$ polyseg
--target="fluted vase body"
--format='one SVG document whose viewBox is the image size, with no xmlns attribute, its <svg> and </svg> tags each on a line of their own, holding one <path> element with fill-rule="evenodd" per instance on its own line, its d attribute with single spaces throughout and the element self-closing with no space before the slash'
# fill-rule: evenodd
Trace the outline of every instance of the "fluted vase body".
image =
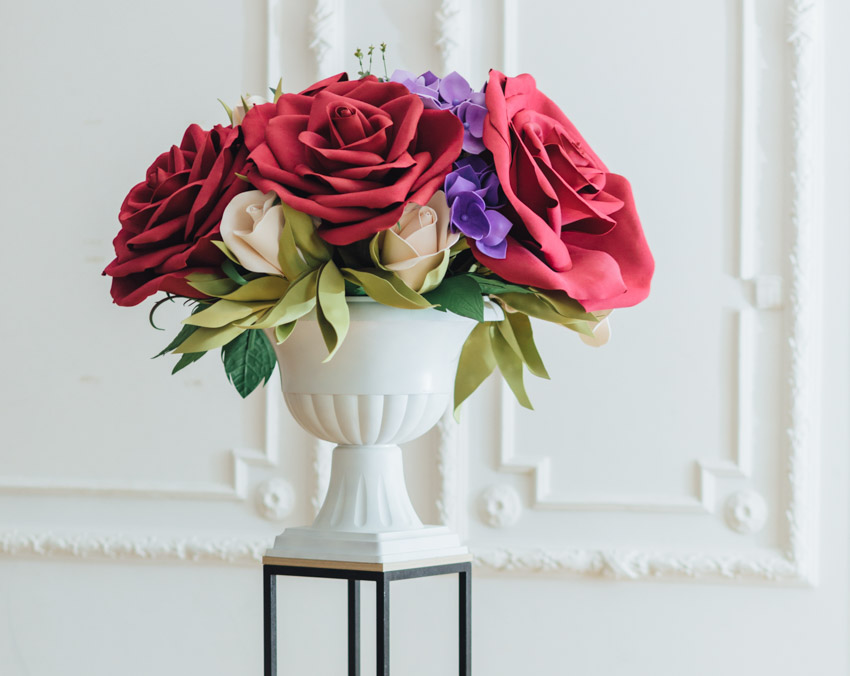
<svg viewBox="0 0 850 676">
<path fill-rule="evenodd" d="M 455 374 L 462 345 L 475 324 L 474 320 L 435 310 L 405 310 L 389 307 L 364 298 L 349 298 L 350 329 L 342 345 L 330 361 L 314 314 L 301 319 L 286 342 L 275 345 L 285 403 L 298 423 L 316 437 L 335 443 L 328 493 L 313 525 L 307 528 L 290 528 L 278 537 L 271 554 L 295 558 L 320 558 L 342 560 L 389 561 L 465 552 L 455 535 L 445 527 L 423 526 L 412 506 L 405 486 L 400 443 L 417 438 L 432 428 L 452 403 Z M 488 303 L 488 320 L 497 318 L 501 311 Z"/>
</svg>

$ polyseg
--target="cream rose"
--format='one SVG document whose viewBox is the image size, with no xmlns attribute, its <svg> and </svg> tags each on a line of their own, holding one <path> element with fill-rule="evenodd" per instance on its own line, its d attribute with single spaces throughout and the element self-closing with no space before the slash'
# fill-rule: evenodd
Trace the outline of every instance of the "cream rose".
<svg viewBox="0 0 850 676">
<path fill-rule="evenodd" d="M 240 101 L 240 103 L 232 109 L 232 126 L 238 126 L 244 118 L 247 111 Z M 248 108 L 267 103 L 269 102 L 261 96 L 251 95 L 244 98 L 245 103 L 250 107 Z"/>
<path fill-rule="evenodd" d="M 242 266 L 251 271 L 275 275 L 283 275 L 278 259 L 279 243 L 285 220 L 283 209 L 280 204 L 275 205 L 276 195 L 272 192 L 265 194 L 261 191 L 255 190 L 241 193 L 232 199 L 224 210 L 220 230 L 223 241 L 238 260 Z"/>
<path fill-rule="evenodd" d="M 593 347 L 601 347 L 609 342 L 611 334 L 611 328 L 609 318 L 607 316 L 593 327 L 593 336 L 588 336 L 583 334 L 579 334 L 582 341 Z"/>
<path fill-rule="evenodd" d="M 433 289 L 441 282 L 447 268 L 450 248 L 459 240 L 460 233 L 449 232 L 450 211 L 444 192 L 438 190 L 425 206 L 411 203 L 405 207 L 402 217 L 396 225 L 378 234 L 380 264 L 383 268 L 393 271 L 410 287 L 417 292 L 424 293 Z"/>
</svg>

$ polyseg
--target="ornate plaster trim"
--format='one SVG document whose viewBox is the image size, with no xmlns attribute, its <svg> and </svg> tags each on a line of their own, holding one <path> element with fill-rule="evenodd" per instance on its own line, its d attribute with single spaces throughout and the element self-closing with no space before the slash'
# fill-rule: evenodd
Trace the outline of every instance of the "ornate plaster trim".
<svg viewBox="0 0 850 676">
<path fill-rule="evenodd" d="M 744 553 L 701 552 L 685 555 L 641 550 L 472 548 L 477 565 L 494 571 L 535 573 L 544 572 L 622 577 L 632 579 L 651 577 L 682 577 L 737 578 L 815 584 L 817 561 L 817 481 L 819 442 L 817 435 L 818 397 L 821 365 L 815 340 L 821 317 L 818 270 L 821 233 L 818 192 L 821 170 L 821 144 L 817 134 L 820 128 L 822 59 L 820 39 L 822 0 L 786 0 L 791 57 L 788 86 L 791 93 L 791 227 L 788 265 L 790 324 L 788 339 L 789 427 L 787 431 L 786 482 L 788 499 L 786 512 L 786 545 L 779 551 Z M 739 280 L 755 283 L 755 307 L 743 307 L 738 314 L 738 360 L 743 361 L 753 352 L 754 312 L 781 307 L 781 282 L 757 276 L 754 248 L 756 208 L 752 200 L 758 177 L 757 116 L 758 54 L 754 46 L 757 30 L 753 0 L 742 0 L 742 96 L 740 114 L 741 131 L 739 227 L 740 231 Z M 549 494 L 547 459 L 530 461 L 517 457 L 510 441 L 500 450 L 500 469 L 533 474 L 535 508 L 570 509 L 654 510 L 667 512 L 716 511 L 719 495 L 715 483 L 725 478 L 747 478 L 751 471 L 751 436 L 744 402 L 750 401 L 753 390 L 750 373 L 739 366 L 738 389 L 738 438 L 733 461 L 700 462 L 700 489 L 693 499 L 679 499 L 594 496 L 555 498 Z M 516 37 L 509 37 L 514 0 L 504 0 L 505 40 L 505 68 L 516 61 Z M 514 406 L 503 405 L 503 432 L 512 432 Z"/>
<path fill-rule="evenodd" d="M 202 562 L 254 565 L 261 560 L 270 543 L 270 539 L 250 540 L 230 538 L 166 538 L 117 534 L 80 534 L 30 533 L 11 531 L 0 533 L 0 555 L 20 557 L 70 557 L 88 559 L 137 560 Z"/>
<path fill-rule="evenodd" d="M 471 25 L 471 8 L 469 0 L 442 0 L 436 15 L 436 19 L 438 28 L 436 46 L 441 56 L 443 75 L 456 71 L 469 78 L 470 68 L 470 48 L 472 37 L 470 33 Z"/>
<path fill-rule="evenodd" d="M 41 495 L 83 497 L 87 496 L 145 498 L 165 498 L 186 500 L 245 501 L 249 496 L 252 468 L 270 469 L 278 465 L 280 430 L 280 408 L 283 404 L 279 389 L 273 384 L 265 388 L 264 411 L 264 441 L 262 449 L 236 448 L 231 450 L 231 477 L 228 483 L 212 483 L 185 481 L 146 481 L 124 480 L 68 479 L 53 477 L 28 477 L 0 476 L 0 495 Z"/>
<path fill-rule="evenodd" d="M 310 16 L 310 40 L 309 47 L 313 50 L 316 61 L 316 71 L 317 79 L 322 79 L 328 77 L 344 70 L 344 0 L 315 0 L 314 10 Z"/>
</svg>

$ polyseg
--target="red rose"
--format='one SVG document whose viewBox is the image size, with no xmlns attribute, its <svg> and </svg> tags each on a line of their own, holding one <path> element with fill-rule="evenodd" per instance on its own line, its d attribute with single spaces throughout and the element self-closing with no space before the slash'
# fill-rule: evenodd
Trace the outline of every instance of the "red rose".
<svg viewBox="0 0 850 676">
<path fill-rule="evenodd" d="M 282 201 L 301 211 L 324 220 L 319 232 L 329 243 L 341 245 L 362 240 L 397 223 L 409 201 L 424 205 L 440 187 L 463 144 L 463 124 L 449 111 L 425 110 L 421 100 L 400 83 L 380 82 L 373 75 L 353 82 L 343 73 L 313 86 L 300 94 L 283 94 L 276 103 L 251 108 L 242 124 L 249 153 L 248 177 L 257 189 L 276 192 Z"/>
<path fill-rule="evenodd" d="M 251 187 L 246 182 L 237 178 L 235 174 L 243 172 L 247 154 L 237 128 L 217 126 L 208 132 L 193 124 L 186 131 L 180 145 L 160 155 L 148 169 L 146 181 L 135 186 L 126 197 L 120 209 L 119 220 L 122 227 L 114 242 L 116 257 L 103 273 L 113 277 L 111 292 L 116 304 L 126 306 L 135 305 L 159 290 L 189 297 L 205 297 L 183 280 L 186 275 L 197 272 L 215 272 L 224 255 L 209 241 L 218 235 L 222 213 L 228 202 L 237 194 Z"/>
<path fill-rule="evenodd" d="M 628 180 L 609 171 L 562 112 L 550 99 L 537 90 L 535 81 L 529 74 L 511 78 L 493 69 L 486 90 L 487 115 L 484 126 L 483 142 L 493 155 L 497 175 L 509 203 L 507 214 L 514 224 L 507 238 L 507 255 L 503 260 L 493 259 L 476 250 L 474 241 L 469 241 L 478 260 L 507 281 L 547 289 L 561 289 L 590 311 L 635 305 L 648 296 L 654 264 L 639 221 Z"/>
</svg>

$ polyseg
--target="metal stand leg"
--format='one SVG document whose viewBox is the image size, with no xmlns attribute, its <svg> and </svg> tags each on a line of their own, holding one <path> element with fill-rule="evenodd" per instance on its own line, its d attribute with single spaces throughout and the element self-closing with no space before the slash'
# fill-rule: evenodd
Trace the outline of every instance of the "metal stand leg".
<svg viewBox="0 0 850 676">
<path fill-rule="evenodd" d="M 376 596 L 377 646 L 376 659 L 378 676 L 390 676 L 390 655 L 389 651 L 390 645 L 390 582 L 384 574 L 376 582 Z"/>
<path fill-rule="evenodd" d="M 360 676 L 360 581 L 355 579 L 348 579 L 348 676 Z"/>
<path fill-rule="evenodd" d="M 276 576 L 272 573 L 270 565 L 263 565 L 264 607 L 264 676 L 277 676 L 276 650 Z"/>
<path fill-rule="evenodd" d="M 471 564 L 466 564 L 465 568 L 459 574 L 459 676 L 471 676 Z"/>
</svg>

